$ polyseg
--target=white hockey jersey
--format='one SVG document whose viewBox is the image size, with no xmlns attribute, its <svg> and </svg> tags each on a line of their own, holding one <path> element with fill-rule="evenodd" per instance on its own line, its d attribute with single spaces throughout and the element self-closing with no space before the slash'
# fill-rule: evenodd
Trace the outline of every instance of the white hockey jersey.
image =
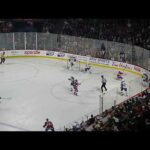
<svg viewBox="0 0 150 150">
<path fill-rule="evenodd" d="M 127 84 L 125 82 L 121 82 L 121 89 L 126 89 L 127 88 Z"/>
</svg>

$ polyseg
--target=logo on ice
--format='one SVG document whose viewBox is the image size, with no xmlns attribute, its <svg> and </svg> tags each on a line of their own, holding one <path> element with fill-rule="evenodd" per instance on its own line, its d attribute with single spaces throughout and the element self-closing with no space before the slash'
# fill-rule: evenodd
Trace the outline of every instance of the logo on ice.
<svg viewBox="0 0 150 150">
<path fill-rule="evenodd" d="M 40 51 L 36 50 L 37 51 L 28 50 L 30 51 L 26 51 L 23 53 L 27 55 L 40 54 Z"/>
</svg>

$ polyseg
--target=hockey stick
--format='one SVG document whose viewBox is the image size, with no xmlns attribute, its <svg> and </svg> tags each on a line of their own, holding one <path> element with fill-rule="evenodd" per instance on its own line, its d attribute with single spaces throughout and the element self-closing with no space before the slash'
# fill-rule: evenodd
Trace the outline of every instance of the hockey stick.
<svg viewBox="0 0 150 150">
<path fill-rule="evenodd" d="M 86 79 L 83 79 L 80 83 L 80 84 L 84 82 Z"/>
<path fill-rule="evenodd" d="M 11 100 L 13 98 L 9 97 L 5 98 L 0 97 L 0 103 L 4 100 Z"/>
<path fill-rule="evenodd" d="M 0 99 L 5 99 L 9 100 L 13 98 L 10 97 L 6 97 L 8 98 L 5 97 L 5 98 L 0 97 Z"/>
<path fill-rule="evenodd" d="M 80 84 L 84 82 L 89 79 L 91 78 L 86 78 L 88 79 L 83 79 L 80 83 Z"/>
</svg>

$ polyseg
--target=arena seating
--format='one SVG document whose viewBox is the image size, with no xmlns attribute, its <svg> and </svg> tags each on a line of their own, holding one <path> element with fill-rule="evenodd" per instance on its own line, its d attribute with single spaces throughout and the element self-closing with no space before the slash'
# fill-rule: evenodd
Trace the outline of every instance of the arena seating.
<svg viewBox="0 0 150 150">
<path fill-rule="evenodd" d="M 47 32 L 52 33 L 69 35 L 97 39 L 112 41 L 119 42 L 136 45 L 142 47 L 146 49 L 150 49 L 150 20 L 146 19 L 93 19 L 83 19 L 80 18 L 76 19 L 32 19 L 4 20 L 4 19 L 0 21 L 0 32 L 6 33 L 11 32 Z"/>
<path fill-rule="evenodd" d="M 98 115 L 93 117 L 93 115 L 91 115 L 91 118 L 86 121 L 82 121 L 81 123 L 77 123 L 70 129 L 66 129 L 66 131 L 91 131 L 110 132 L 131 131 L 129 132 L 149 131 L 150 129 L 150 94 L 149 89 L 148 89 L 144 91 L 114 107 L 114 106 L 110 109 L 105 111 L 101 116 Z"/>
</svg>

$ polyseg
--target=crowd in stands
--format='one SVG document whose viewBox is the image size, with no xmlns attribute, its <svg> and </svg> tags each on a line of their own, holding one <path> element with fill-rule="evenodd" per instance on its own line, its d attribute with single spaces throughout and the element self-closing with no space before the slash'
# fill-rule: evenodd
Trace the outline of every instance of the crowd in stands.
<svg viewBox="0 0 150 150">
<path fill-rule="evenodd" d="M 13 30 L 13 26 L 11 21 L 0 21 L 0 32 L 5 33 L 12 32 Z"/>
<path fill-rule="evenodd" d="M 77 19 L 73 18 L 75 19 L 20 19 L 4 20 L 4 19 L 0 21 L 0 32 L 4 33 L 13 32 L 45 32 L 60 34 L 64 34 L 68 35 L 84 37 L 89 38 L 105 40 L 119 42 L 130 44 L 132 44 L 143 47 L 143 48 L 150 49 L 150 20 L 148 19 L 95 19 L 83 19 L 79 18 Z"/>
<path fill-rule="evenodd" d="M 91 115 L 90 119 L 86 120 L 88 121 L 83 121 L 80 123 L 76 123 L 72 128 L 68 129 L 65 130 L 68 131 L 90 131 L 111 132 L 130 131 L 134 132 L 143 131 L 150 131 L 150 94 L 149 90 L 146 90 L 118 105 L 114 106 L 109 110 L 106 110 L 100 115 L 95 116 Z"/>
</svg>

